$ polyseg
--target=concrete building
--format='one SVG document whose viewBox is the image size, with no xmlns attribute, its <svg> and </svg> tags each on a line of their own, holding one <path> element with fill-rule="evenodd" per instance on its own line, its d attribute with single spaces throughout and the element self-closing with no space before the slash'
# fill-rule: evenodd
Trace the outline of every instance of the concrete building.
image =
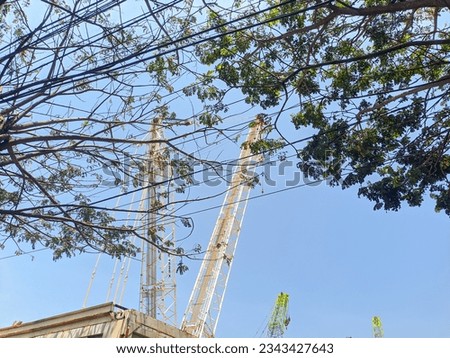
<svg viewBox="0 0 450 358">
<path fill-rule="evenodd" d="M 0 338 L 11 338 L 15 337 L 32 338 L 36 337 L 49 338 L 192 338 L 191 335 L 177 328 L 136 311 L 123 308 L 112 303 L 103 304 L 27 323 L 17 322 L 10 327 L 0 328 Z"/>
</svg>

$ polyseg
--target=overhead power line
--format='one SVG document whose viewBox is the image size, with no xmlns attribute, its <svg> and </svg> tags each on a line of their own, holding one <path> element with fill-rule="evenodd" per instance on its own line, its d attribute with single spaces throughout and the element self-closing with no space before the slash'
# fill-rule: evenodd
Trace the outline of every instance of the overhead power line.
<svg viewBox="0 0 450 358">
<path fill-rule="evenodd" d="M 274 5 L 250 14 L 226 22 L 174 40 L 151 47 L 142 50 L 122 58 L 82 72 L 57 78 L 52 79 L 51 83 L 46 79 L 36 81 L 25 85 L 13 90 L 0 94 L 0 99 L 9 100 L 8 98 L 17 97 L 19 93 L 26 90 L 27 96 L 47 90 L 50 86 L 61 85 L 78 81 L 82 79 L 87 80 L 90 76 L 94 76 L 97 80 L 108 77 L 110 72 L 118 70 L 158 58 L 176 51 L 199 45 L 199 44 L 220 38 L 227 35 L 231 35 L 267 23 L 303 13 L 329 5 L 332 1 L 328 1 L 320 3 L 266 20 L 257 22 L 233 29 L 227 30 L 208 37 L 195 40 L 195 38 L 213 31 L 221 29 L 279 7 L 296 1 L 294 0 L 289 0 L 282 3 Z M 146 56 L 143 55 L 154 52 L 158 53 Z M 170 48 L 172 46 L 176 47 Z"/>
</svg>

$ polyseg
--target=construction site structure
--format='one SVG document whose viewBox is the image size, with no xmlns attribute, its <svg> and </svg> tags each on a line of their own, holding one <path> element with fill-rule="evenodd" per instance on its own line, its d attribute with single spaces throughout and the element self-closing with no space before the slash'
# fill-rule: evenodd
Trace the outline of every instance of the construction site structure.
<svg viewBox="0 0 450 358">
<path fill-rule="evenodd" d="M 384 337 L 384 333 L 382 324 L 381 319 L 377 316 L 373 316 L 372 319 L 373 338 L 382 338 Z"/>
<path fill-rule="evenodd" d="M 277 297 L 276 301 L 269 320 L 267 328 L 267 337 L 272 338 L 282 338 L 290 322 L 290 319 L 288 311 L 289 295 L 286 293 L 281 292 Z"/>
<path fill-rule="evenodd" d="M 152 183 L 165 182 L 157 168 L 153 173 L 149 165 L 147 171 L 148 178 L 145 185 L 149 189 L 144 194 L 143 206 L 139 211 L 145 213 L 140 219 L 146 243 L 142 263 L 140 290 L 140 311 L 126 309 L 114 303 L 108 303 L 28 323 L 16 323 L 9 327 L 0 329 L 0 337 L 97 337 L 134 338 L 142 337 L 157 338 L 172 337 L 177 338 L 200 337 L 214 337 L 223 300 L 250 191 L 257 179 L 253 170 L 262 160 L 261 156 L 252 154 L 251 144 L 258 140 L 264 123 L 258 116 L 256 121 L 252 123 L 246 141 L 242 147 L 239 159 L 217 221 L 191 295 L 180 329 L 172 322 L 175 316 L 175 281 L 174 266 L 169 255 L 166 261 L 162 260 L 163 255 L 168 254 L 153 243 L 173 239 L 169 236 L 164 236 L 165 230 L 158 225 L 158 209 L 160 201 L 165 195 L 160 193 Z M 152 130 L 152 143 L 149 149 L 150 162 L 157 167 L 165 162 L 165 157 L 158 157 L 165 150 L 159 146 L 158 132 L 156 124 Z"/>
<path fill-rule="evenodd" d="M 171 153 L 165 144 L 164 131 L 165 126 L 161 118 L 157 117 L 152 121 L 149 131 L 147 148 L 142 160 L 137 151 L 133 157 L 133 168 L 137 166 L 138 173 L 131 176 L 134 186 L 142 187 L 140 200 L 135 198 L 136 190 L 132 194 L 129 212 L 135 212 L 134 203 L 139 203 L 135 217 L 126 219 L 138 234 L 131 239 L 133 244 L 137 240 L 141 240 L 141 260 L 139 290 L 139 307 L 140 311 L 153 318 L 174 326 L 178 325 L 176 307 L 176 258 L 171 253 L 175 239 L 175 221 L 173 217 L 173 172 L 170 164 L 171 158 Z M 133 257 L 125 257 L 121 259 L 116 259 L 108 289 L 106 302 L 112 302 L 121 305 L 127 284 L 131 265 Z M 87 307 L 88 300 L 99 265 L 100 253 L 94 267 L 83 304 L 83 308 Z M 130 176 L 129 167 L 123 172 L 126 176 Z M 128 182 L 128 177 L 124 180 Z"/>
<path fill-rule="evenodd" d="M 178 326 L 176 307 L 176 266 L 175 257 L 169 253 L 174 244 L 174 222 L 170 220 L 170 210 L 172 201 L 169 183 L 173 176 L 170 164 L 170 154 L 167 147 L 163 146 L 164 138 L 163 127 L 159 119 L 155 119 L 151 127 L 150 136 L 151 141 L 148 146 L 146 162 L 144 166 L 144 179 L 142 196 L 139 211 L 141 215 L 137 222 L 140 227 L 141 234 L 145 239 L 142 243 L 142 259 L 140 287 L 140 311 L 154 318 L 174 326 Z M 168 250 L 162 250 L 164 246 Z M 160 224 L 164 220 L 164 225 Z"/>
<path fill-rule="evenodd" d="M 182 331 L 177 328 L 148 316 L 141 312 L 126 309 L 110 303 L 99 305 L 27 323 L 19 322 L 15 322 L 12 326 L 0 329 L 0 338 L 84 338 L 193 338 L 187 333 Z"/>
<path fill-rule="evenodd" d="M 256 178 L 253 170 L 261 162 L 261 156 L 252 154 L 251 144 L 259 140 L 264 123 L 262 119 L 258 117 L 250 127 L 246 141 L 242 147 L 239 159 L 231 180 L 230 188 L 227 192 L 218 218 L 201 265 L 190 299 L 181 324 L 181 330 L 197 337 L 214 337 L 232 265 L 246 207 L 251 189 L 254 185 Z"/>
</svg>

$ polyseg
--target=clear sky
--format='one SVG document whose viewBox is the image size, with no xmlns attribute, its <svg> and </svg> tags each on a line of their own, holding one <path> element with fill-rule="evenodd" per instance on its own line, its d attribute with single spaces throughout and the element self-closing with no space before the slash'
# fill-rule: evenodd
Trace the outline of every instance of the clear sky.
<svg viewBox="0 0 450 358">
<path fill-rule="evenodd" d="M 357 197 L 356 188 L 343 191 L 339 188 L 330 188 L 325 183 L 307 186 L 302 180 L 295 189 L 287 183 L 293 179 L 294 162 L 282 176 L 275 166 L 271 170 L 271 177 L 276 183 L 275 187 L 264 183 L 253 190 L 244 221 L 217 331 L 217 337 L 258 337 L 262 335 L 277 295 L 282 291 L 290 295 L 290 324 L 284 337 L 372 337 L 371 319 L 374 314 L 381 317 L 386 337 L 450 337 L 450 233 L 449 218 L 442 213 L 435 213 L 431 201 L 427 199 L 420 208 L 403 207 L 399 212 L 372 211 L 373 203 Z M 17 320 L 26 322 L 82 308 L 91 275 L 97 256 L 89 254 L 53 262 L 49 251 L 37 251 L 30 255 L 14 256 L 15 247 L 9 246 L 0 253 L 0 327 L 8 326 Z M 193 215 L 195 222 L 195 232 L 184 244 L 189 248 L 200 242 L 205 248 L 219 213 L 218 208 Z M 111 276 L 113 260 L 103 256 L 88 302 L 92 305 L 106 302 L 107 285 Z M 187 304 L 199 267 L 199 261 L 185 261 L 190 270 L 177 278 L 179 322 Z M 139 265 L 135 264 L 131 270 L 125 298 L 121 304 L 130 308 L 139 308 Z M 223 148 L 212 148 L 210 157 L 235 158 L 239 155 L 239 146 Z M 215 200 L 194 203 L 183 209 L 187 213 L 220 205 L 222 197 Z M 307 134 L 294 131 L 287 114 L 281 121 L 284 131 L 292 139 L 299 139 Z M 205 195 L 210 188 L 199 187 L 194 190 Z M 244 112 L 247 108 L 237 106 L 235 113 Z M 235 115 L 233 123 L 239 123 L 239 117 Z M 245 120 L 251 119 L 251 115 L 246 113 Z M 252 112 L 257 113 L 262 110 L 255 108 Z"/>
</svg>

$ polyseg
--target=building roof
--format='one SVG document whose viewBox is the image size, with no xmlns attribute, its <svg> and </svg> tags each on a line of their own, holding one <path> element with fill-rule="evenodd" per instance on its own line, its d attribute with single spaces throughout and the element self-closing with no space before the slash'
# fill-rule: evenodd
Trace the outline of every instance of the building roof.
<svg viewBox="0 0 450 358">
<path fill-rule="evenodd" d="M 99 305 L 42 319 L 36 321 L 24 323 L 18 322 L 9 327 L 4 328 L 0 328 L 0 338 L 15 337 L 33 338 L 34 337 L 57 338 L 172 338 L 188 338 L 192 336 L 176 327 L 171 326 L 161 321 L 155 319 L 135 310 L 131 310 L 109 303 Z"/>
</svg>

